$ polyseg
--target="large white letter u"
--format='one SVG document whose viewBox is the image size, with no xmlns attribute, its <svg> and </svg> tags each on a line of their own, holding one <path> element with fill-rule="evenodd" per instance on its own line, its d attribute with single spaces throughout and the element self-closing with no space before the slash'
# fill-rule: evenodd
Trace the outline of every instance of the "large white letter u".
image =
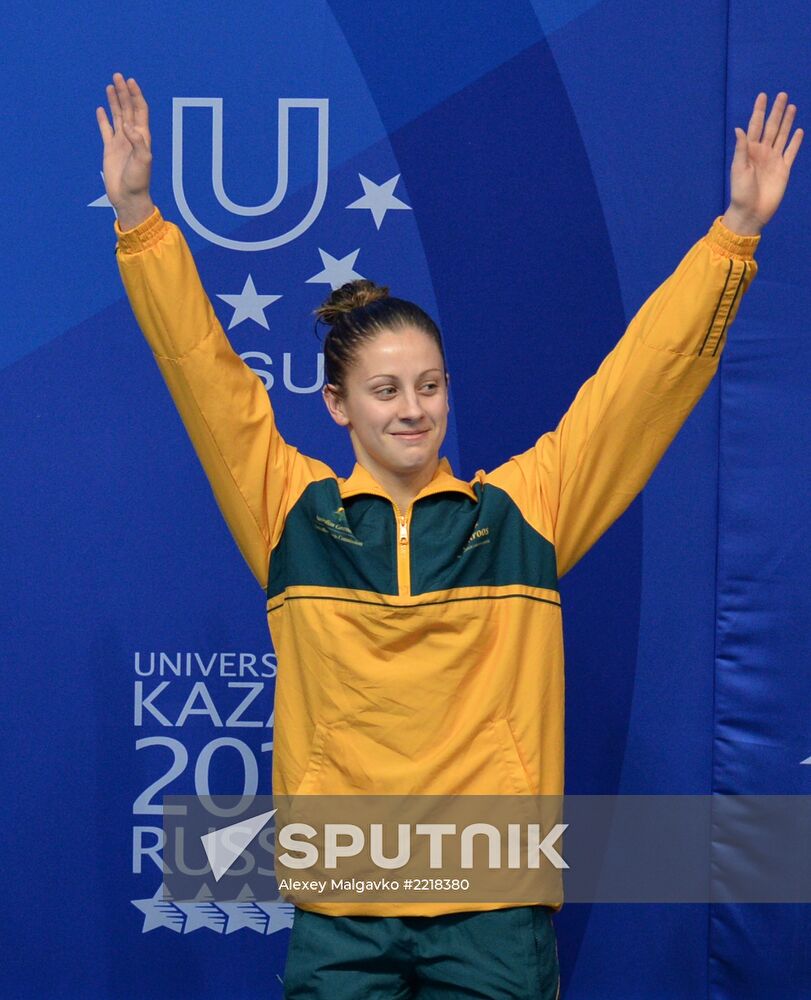
<svg viewBox="0 0 811 1000">
<path fill-rule="evenodd" d="M 295 239 L 306 231 L 316 220 L 325 202 L 328 182 L 328 99 L 284 98 L 278 100 L 278 175 L 276 191 L 266 203 L 255 206 L 243 206 L 232 201 L 225 192 L 223 182 L 223 117 L 222 98 L 173 98 L 173 185 L 175 197 L 182 216 L 195 231 L 209 241 L 225 248 L 243 251 L 260 251 L 279 247 Z M 214 232 L 201 223 L 192 211 L 185 195 L 183 175 L 183 119 L 185 107 L 204 107 L 212 109 L 212 185 L 219 204 L 233 214 L 244 216 L 257 216 L 269 214 L 281 204 L 287 192 L 289 161 L 289 120 L 291 108 L 315 108 L 318 118 L 317 165 L 317 178 L 316 189 L 311 206 L 299 223 L 285 233 L 261 241 L 241 241 L 230 239 Z"/>
</svg>

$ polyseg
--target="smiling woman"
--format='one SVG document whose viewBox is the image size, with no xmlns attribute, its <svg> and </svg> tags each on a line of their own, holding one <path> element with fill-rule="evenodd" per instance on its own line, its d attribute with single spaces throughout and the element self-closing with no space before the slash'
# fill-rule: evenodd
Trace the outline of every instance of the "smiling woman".
<svg viewBox="0 0 811 1000">
<path fill-rule="evenodd" d="M 743 294 L 756 274 L 758 235 L 782 199 L 803 133 L 790 134 L 796 108 L 780 93 L 766 119 L 766 94 L 758 95 L 746 134 L 739 128 L 731 176 L 731 204 L 639 311 L 594 375 L 586 380 L 556 429 L 540 436 L 532 447 L 466 483 L 439 454 L 448 421 L 448 379 L 439 331 L 422 309 L 366 281 L 342 286 L 317 312 L 327 325 L 325 401 L 333 418 L 349 431 L 357 462 L 348 479 L 283 440 L 265 387 L 233 350 L 210 305 L 182 233 L 158 213 L 149 196 L 151 157 L 147 105 L 136 82 L 116 74 L 107 91 L 113 124 L 99 107 L 107 194 L 117 210 L 118 262 L 132 307 L 191 437 L 227 523 L 267 597 L 267 617 L 278 659 L 272 789 L 280 797 L 305 791 L 330 796 L 561 796 L 563 789 L 563 639 L 558 581 L 590 548 L 637 495 L 713 377 Z M 563 903 L 560 877 L 520 902 L 507 883 L 498 898 L 406 892 L 397 898 L 285 892 L 297 906 L 285 979 L 286 995 L 291 998 L 510 997 L 519 1000 L 554 1000 L 560 980 L 550 913 Z"/>
<path fill-rule="evenodd" d="M 386 488 L 401 513 L 407 511 L 414 497 L 432 480 L 439 463 L 439 453 L 447 428 L 449 381 L 439 329 L 430 317 L 416 304 L 389 296 L 387 289 L 364 279 L 341 286 L 315 313 L 329 328 L 324 347 L 327 384 L 323 387 L 324 400 L 335 422 L 348 429 L 357 460 Z"/>
</svg>

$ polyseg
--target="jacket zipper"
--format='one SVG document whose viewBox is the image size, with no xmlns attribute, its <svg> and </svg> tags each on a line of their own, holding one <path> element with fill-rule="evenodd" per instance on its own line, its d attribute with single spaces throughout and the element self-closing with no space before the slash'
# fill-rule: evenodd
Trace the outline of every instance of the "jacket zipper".
<svg viewBox="0 0 811 1000">
<path fill-rule="evenodd" d="M 393 504 L 395 515 L 398 525 L 397 566 L 398 596 L 411 596 L 410 568 L 410 535 L 409 531 L 412 506 L 409 507 L 405 515 L 401 513 L 397 505 Z"/>
</svg>

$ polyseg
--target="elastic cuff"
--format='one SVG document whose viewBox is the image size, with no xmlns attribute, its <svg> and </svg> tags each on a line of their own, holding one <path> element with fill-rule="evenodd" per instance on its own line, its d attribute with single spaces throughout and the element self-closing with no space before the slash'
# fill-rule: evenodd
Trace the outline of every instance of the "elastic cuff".
<svg viewBox="0 0 811 1000">
<path fill-rule="evenodd" d="M 727 256 L 743 260 L 752 260 L 756 249 L 761 239 L 761 235 L 741 235 L 734 232 L 724 225 L 719 215 L 715 220 L 705 238 L 712 246 L 721 251 Z"/>
<path fill-rule="evenodd" d="M 114 226 L 118 239 L 118 248 L 120 252 L 127 254 L 137 253 L 147 249 L 159 241 L 165 230 L 167 225 L 159 211 L 156 207 L 151 215 L 136 227 L 123 232 L 116 218 Z"/>
</svg>

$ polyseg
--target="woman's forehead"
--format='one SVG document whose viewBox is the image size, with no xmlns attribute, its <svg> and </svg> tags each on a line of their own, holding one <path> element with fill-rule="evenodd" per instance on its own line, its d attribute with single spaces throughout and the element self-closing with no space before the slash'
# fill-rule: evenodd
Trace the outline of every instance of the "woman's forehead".
<svg viewBox="0 0 811 1000">
<path fill-rule="evenodd" d="M 365 342 L 359 346 L 353 367 L 362 378 L 371 377 L 375 374 L 419 374 L 435 369 L 441 373 L 444 369 L 441 353 L 433 337 L 414 327 L 406 327 L 398 330 L 383 330 L 373 339 Z"/>
</svg>

